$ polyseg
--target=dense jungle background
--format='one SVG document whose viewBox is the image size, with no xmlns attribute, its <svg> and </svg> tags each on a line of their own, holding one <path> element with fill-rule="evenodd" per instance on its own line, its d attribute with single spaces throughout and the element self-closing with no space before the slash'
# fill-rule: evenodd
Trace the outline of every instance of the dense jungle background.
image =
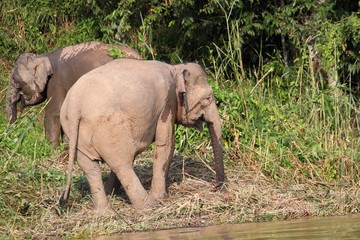
<svg viewBox="0 0 360 240">
<path fill-rule="evenodd" d="M 1 0 L 0 6 L 0 237 L 19 238 L 74 237 L 78 238 L 131 231 L 174 227 L 289 219 L 307 216 L 319 216 L 360 212 L 360 113 L 360 2 L 355 0 L 231 0 L 227 1 L 213 0 L 110 0 L 106 1 L 86 0 L 30 0 Z M 23 52 L 44 53 L 64 46 L 92 40 L 125 44 L 136 49 L 146 59 L 155 59 L 174 64 L 182 62 L 198 62 L 206 68 L 210 83 L 213 88 L 222 120 L 227 182 L 224 190 L 217 194 L 210 191 L 214 173 L 210 170 L 213 163 L 210 140 L 206 129 L 202 132 L 181 127 L 176 127 L 176 154 L 171 170 L 170 198 L 164 205 L 145 214 L 134 212 L 123 196 L 114 196 L 111 202 L 115 213 L 100 219 L 91 218 L 91 201 L 82 172 L 77 168 L 73 178 L 72 207 L 66 210 L 60 209 L 56 204 L 66 180 L 66 143 L 54 151 L 45 138 L 43 128 L 43 109 L 46 103 L 26 109 L 12 126 L 7 123 L 5 111 L 5 99 L 10 73 L 16 59 Z M 151 150 L 135 161 L 140 177 L 151 181 Z"/>
</svg>

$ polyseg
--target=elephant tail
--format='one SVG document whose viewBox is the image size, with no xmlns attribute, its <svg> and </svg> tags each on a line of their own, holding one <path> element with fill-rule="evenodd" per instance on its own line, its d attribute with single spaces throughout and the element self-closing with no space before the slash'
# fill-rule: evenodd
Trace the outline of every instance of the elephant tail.
<svg viewBox="0 0 360 240">
<path fill-rule="evenodd" d="M 66 185 L 65 190 L 62 194 L 59 201 L 60 206 L 63 207 L 67 205 L 70 193 L 72 174 L 74 163 L 76 158 L 78 138 L 79 132 L 79 126 L 81 118 L 80 116 L 81 116 L 78 111 L 75 107 L 69 107 L 65 105 L 65 102 L 62 106 L 66 109 L 64 118 L 68 125 L 69 150 L 69 157 L 67 173 L 67 181 Z M 69 112 L 71 111 L 76 111 L 74 112 Z"/>
</svg>

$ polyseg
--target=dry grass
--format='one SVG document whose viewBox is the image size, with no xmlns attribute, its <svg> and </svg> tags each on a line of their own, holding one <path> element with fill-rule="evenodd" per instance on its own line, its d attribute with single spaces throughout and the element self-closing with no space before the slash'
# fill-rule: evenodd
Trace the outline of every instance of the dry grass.
<svg viewBox="0 0 360 240">
<path fill-rule="evenodd" d="M 123 191 L 119 190 L 116 196 L 110 197 L 111 210 L 106 216 L 94 217 L 92 210 L 92 204 L 86 182 L 77 166 L 74 175 L 77 180 L 73 182 L 70 208 L 64 211 L 58 207 L 57 201 L 63 188 L 51 188 L 43 185 L 38 192 L 32 193 L 29 206 L 25 209 L 17 209 L 21 224 L 9 221 L 7 225 L 0 227 L 0 232 L 6 232 L 8 236 L 19 238 L 50 238 L 54 237 L 87 238 L 91 236 L 118 234 L 123 232 L 162 229 L 192 226 L 202 226 L 218 224 L 294 219 L 306 216 L 334 215 L 360 211 L 359 184 L 337 186 L 317 183 L 295 177 L 290 182 L 282 183 L 276 182 L 263 174 L 260 168 L 251 170 L 240 164 L 228 163 L 226 169 L 227 182 L 220 192 L 212 192 L 213 172 L 209 170 L 208 163 L 198 160 L 176 156 L 172 162 L 169 181 L 169 198 L 164 201 L 154 208 L 143 211 L 136 211 L 132 209 Z M 145 187 L 149 188 L 151 181 L 151 153 L 149 152 L 140 156 L 136 161 L 136 170 Z M 66 160 L 59 161 L 46 161 L 44 168 L 66 169 Z M 104 164 L 104 173 L 108 170 Z"/>
</svg>

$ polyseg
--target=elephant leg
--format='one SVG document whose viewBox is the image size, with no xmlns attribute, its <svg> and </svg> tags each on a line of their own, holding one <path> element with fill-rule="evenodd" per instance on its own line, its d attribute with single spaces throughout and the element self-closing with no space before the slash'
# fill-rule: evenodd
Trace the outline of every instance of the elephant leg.
<svg viewBox="0 0 360 240">
<path fill-rule="evenodd" d="M 45 113 L 45 133 L 46 137 L 53 145 L 55 149 L 59 146 L 59 141 L 61 130 L 61 128 L 59 116 L 53 116 L 53 114 L 49 114 Z"/>
<path fill-rule="evenodd" d="M 133 162 L 137 150 L 132 141 L 131 142 L 132 136 L 126 133 L 130 132 L 130 131 L 127 125 L 123 125 L 116 129 L 117 125 L 104 124 L 102 128 L 98 128 L 93 137 L 93 145 L 97 146 L 97 151 L 102 158 L 116 175 L 127 194 L 134 208 L 138 209 L 142 209 L 154 203 L 154 199 L 147 193 L 135 172 L 133 166 Z M 114 137 L 110 135 L 114 133 Z M 120 136 L 116 133 L 121 133 Z"/>
<path fill-rule="evenodd" d="M 117 161 L 117 163 L 113 162 L 108 163 L 110 167 L 120 181 L 126 192 L 132 204 L 135 209 L 142 209 L 147 207 L 153 204 L 155 200 L 151 197 L 150 197 L 137 176 L 134 170 L 132 163 L 133 159 L 129 159 L 126 161 Z"/>
<path fill-rule="evenodd" d="M 106 193 L 108 195 L 115 193 L 118 191 L 121 185 L 116 175 L 112 170 L 109 174 L 108 178 L 105 182 L 104 184 Z"/>
<path fill-rule="evenodd" d="M 153 173 L 151 188 L 151 194 L 154 198 L 158 199 L 167 198 L 166 184 L 170 163 L 172 159 L 174 148 L 175 143 L 174 142 L 173 123 L 169 122 L 162 123 L 159 122 L 157 126 L 156 135 L 156 142 L 154 154 Z M 168 121 L 172 120 L 170 118 Z"/>
<path fill-rule="evenodd" d="M 155 153 L 154 152 L 155 157 L 153 165 L 153 175 L 151 187 L 151 194 L 154 198 L 158 199 L 162 199 L 167 197 L 168 196 L 166 188 L 166 183 L 167 181 L 169 168 L 172 156 L 173 156 L 173 151 L 172 149 L 171 151 L 169 147 L 161 146 L 156 146 Z M 163 149 L 166 148 L 168 149 Z"/>
<path fill-rule="evenodd" d="M 58 84 L 58 79 L 52 79 L 48 81 L 47 90 L 47 97 L 49 100 L 46 107 L 45 112 L 45 134 L 47 139 L 52 142 L 55 150 L 59 145 L 61 131 L 60 114 L 60 110 L 66 96 L 66 91 L 62 87 L 62 86 Z"/>
<path fill-rule="evenodd" d="M 95 212 L 100 215 L 105 213 L 108 209 L 108 200 L 105 193 L 104 185 L 102 180 L 101 169 L 98 161 L 94 161 L 89 158 L 85 155 L 79 151 L 77 151 L 77 161 L 82 170 L 84 171 L 87 178 L 89 184 L 93 202 L 95 206 Z"/>
</svg>

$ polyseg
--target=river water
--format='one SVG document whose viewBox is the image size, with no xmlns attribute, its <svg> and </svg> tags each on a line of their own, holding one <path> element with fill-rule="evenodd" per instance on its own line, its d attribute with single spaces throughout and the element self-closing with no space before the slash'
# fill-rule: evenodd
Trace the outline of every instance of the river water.
<svg viewBox="0 0 360 240">
<path fill-rule="evenodd" d="M 164 230 L 151 232 L 142 232 L 126 233 L 115 236 L 97 238 L 97 240 L 125 240 L 129 239 L 144 240 L 181 240 L 194 239 L 203 240 L 207 239 L 214 240 L 251 239 L 308 239 L 306 240 L 315 239 L 360 239 L 360 214 L 331 217 L 303 219 L 299 220 L 271 222 L 265 223 L 254 223 L 234 224 L 195 228 L 184 228 L 168 230 Z"/>
</svg>

